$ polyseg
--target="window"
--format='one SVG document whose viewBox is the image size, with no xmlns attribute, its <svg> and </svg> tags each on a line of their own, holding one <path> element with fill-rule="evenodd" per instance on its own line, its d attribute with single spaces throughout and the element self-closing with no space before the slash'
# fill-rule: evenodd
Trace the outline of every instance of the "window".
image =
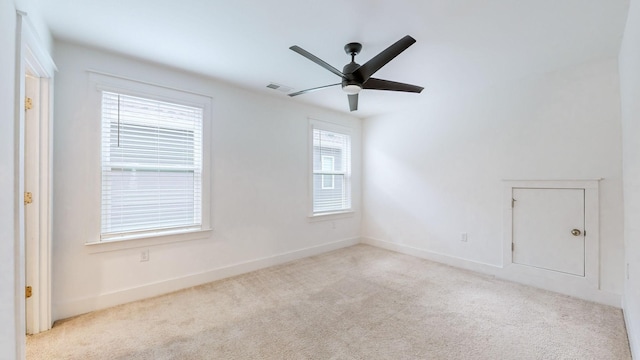
<svg viewBox="0 0 640 360">
<path fill-rule="evenodd" d="M 111 240 L 116 238 L 198 230 L 203 228 L 203 123 L 205 108 L 201 106 L 188 106 L 178 102 L 164 101 L 112 91 L 101 90 L 102 143 L 101 154 L 102 183 L 101 188 L 101 240 Z"/>
<path fill-rule="evenodd" d="M 312 183 L 312 214 L 317 215 L 339 212 L 351 211 L 351 137 L 348 129 L 320 122 L 312 121 L 312 166 L 313 170 Z"/>
</svg>

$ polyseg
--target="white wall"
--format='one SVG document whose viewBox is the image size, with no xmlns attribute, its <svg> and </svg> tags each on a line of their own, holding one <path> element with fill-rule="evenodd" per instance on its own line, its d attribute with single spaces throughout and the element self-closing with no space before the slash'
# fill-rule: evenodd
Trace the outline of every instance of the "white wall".
<svg viewBox="0 0 640 360">
<path fill-rule="evenodd" d="M 360 233 L 360 167 L 353 170 L 355 216 L 330 221 L 309 222 L 308 216 L 308 117 L 349 126 L 354 129 L 353 154 L 354 164 L 359 164 L 361 156 L 361 122 L 357 118 L 296 103 L 283 94 L 271 96 L 254 93 L 199 76 L 72 44 L 56 42 L 54 59 L 59 69 L 56 79 L 55 94 L 54 166 L 53 297 L 54 318 L 59 319 L 107 306 L 185 287 L 244 271 L 358 242 Z M 100 179 L 99 156 L 99 121 L 87 106 L 88 69 L 99 71 L 207 95 L 213 97 L 212 190 L 213 236 L 203 239 L 147 247 L 150 251 L 150 262 L 139 262 L 141 248 L 94 253 L 96 246 L 85 246 L 86 242 L 98 240 Z"/>
<path fill-rule="evenodd" d="M 587 179 L 604 178 L 600 188 L 601 290 L 620 295 L 622 291 L 623 260 L 621 163 L 619 89 L 616 59 L 607 59 L 480 90 L 458 89 L 457 94 L 440 94 L 438 89 L 428 89 L 421 95 L 421 105 L 401 113 L 368 119 L 364 123 L 363 237 L 372 243 L 387 244 L 394 248 L 415 249 L 470 265 L 474 269 L 484 268 L 473 263 L 485 264 L 489 268 L 502 266 L 503 226 L 503 179 L 531 180 L 548 179 Z M 460 242 L 460 233 L 468 233 L 468 242 Z"/>
<path fill-rule="evenodd" d="M 623 302 L 628 333 L 634 358 L 640 358 L 640 211 L 640 64 L 640 3 L 635 0 L 631 2 L 622 46 L 619 58 L 622 113 L 623 145 L 623 163 L 625 238 L 625 250 L 628 273 L 625 278 Z"/>
<path fill-rule="evenodd" d="M 16 344 L 21 340 L 16 331 L 16 317 L 17 305 L 15 299 L 16 279 L 15 264 L 14 260 L 15 244 L 14 240 L 16 232 L 14 225 L 16 217 L 14 213 L 14 143 L 15 115 L 14 111 L 15 89 L 15 41 L 16 13 L 12 0 L 0 0 L 0 80 L 0 134 L 0 229 L 3 229 L 0 233 L 0 324 L 4 324 L 0 328 L 0 359 L 16 359 Z"/>
</svg>

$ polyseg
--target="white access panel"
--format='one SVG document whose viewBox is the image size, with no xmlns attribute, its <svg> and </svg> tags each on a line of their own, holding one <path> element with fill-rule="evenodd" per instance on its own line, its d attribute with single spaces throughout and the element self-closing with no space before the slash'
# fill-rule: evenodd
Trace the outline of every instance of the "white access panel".
<svg viewBox="0 0 640 360">
<path fill-rule="evenodd" d="M 524 188 L 512 188 L 513 203 L 512 230 L 513 251 L 512 256 L 514 263 L 585 277 L 585 194 L 584 189 Z"/>
</svg>

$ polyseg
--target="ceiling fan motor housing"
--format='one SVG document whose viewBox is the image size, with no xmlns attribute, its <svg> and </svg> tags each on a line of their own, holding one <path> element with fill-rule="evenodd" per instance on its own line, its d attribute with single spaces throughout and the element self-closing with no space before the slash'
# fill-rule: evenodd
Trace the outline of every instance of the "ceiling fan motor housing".
<svg viewBox="0 0 640 360">
<path fill-rule="evenodd" d="M 360 64 L 354 63 L 356 62 L 351 62 L 343 67 L 343 72 L 344 76 L 342 80 L 342 87 L 350 85 L 356 85 L 362 88 L 363 80 L 361 77 L 354 74 L 354 71 L 360 67 Z"/>
</svg>

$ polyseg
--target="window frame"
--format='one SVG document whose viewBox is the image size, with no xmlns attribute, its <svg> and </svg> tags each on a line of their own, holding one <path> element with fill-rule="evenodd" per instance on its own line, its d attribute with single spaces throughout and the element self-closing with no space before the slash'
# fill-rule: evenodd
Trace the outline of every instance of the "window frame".
<svg viewBox="0 0 640 360">
<path fill-rule="evenodd" d="M 89 71 L 90 87 L 92 99 L 91 104 L 98 127 L 98 138 L 96 167 L 99 180 L 96 193 L 97 213 L 98 218 L 96 234 L 86 241 L 87 245 L 99 244 L 132 242 L 132 240 L 155 239 L 162 243 L 205 237 L 211 230 L 211 136 L 212 98 L 205 95 L 145 82 Z M 197 226 L 163 229 L 159 228 L 142 232 L 134 231 L 126 232 L 116 236 L 102 237 L 102 117 L 101 108 L 103 92 L 110 92 L 188 106 L 201 108 L 203 113 L 202 124 L 202 138 L 201 159 L 202 163 L 200 205 L 201 225 Z"/>
<path fill-rule="evenodd" d="M 308 216 L 311 220 L 316 219 L 328 219 L 337 216 L 342 216 L 354 214 L 353 201 L 352 176 L 353 146 L 353 129 L 349 127 L 329 122 L 309 118 L 308 135 L 308 157 L 309 161 L 308 170 L 308 190 L 309 205 Z M 315 173 L 314 168 L 314 129 L 325 131 L 333 132 L 349 136 L 349 154 L 346 168 L 344 172 L 345 184 L 345 190 L 349 195 L 349 207 L 338 210 L 314 212 L 314 177 Z M 334 163 L 334 172 L 338 173 L 335 170 L 335 161 Z M 340 171 L 340 175 L 344 174 Z"/>
</svg>

